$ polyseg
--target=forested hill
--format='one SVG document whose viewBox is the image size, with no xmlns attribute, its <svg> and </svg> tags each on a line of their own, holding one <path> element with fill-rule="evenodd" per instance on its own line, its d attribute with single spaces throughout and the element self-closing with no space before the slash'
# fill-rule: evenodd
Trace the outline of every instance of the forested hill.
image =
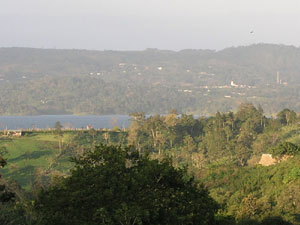
<svg viewBox="0 0 300 225">
<path fill-rule="evenodd" d="M 144 51 L 103 51 L 9 48 L 0 48 L 0 115 L 26 114 L 126 114 L 137 111 L 143 111 L 147 113 L 165 113 L 175 108 L 180 112 L 205 115 L 219 111 L 234 111 L 241 102 L 251 102 L 255 104 L 261 104 L 267 114 L 277 113 L 283 108 L 289 108 L 300 112 L 300 75 L 300 49 L 295 47 L 279 45 L 259 44 L 245 47 L 229 48 L 221 51 L 203 50 L 183 50 L 178 52 L 153 49 L 148 49 Z"/>
</svg>

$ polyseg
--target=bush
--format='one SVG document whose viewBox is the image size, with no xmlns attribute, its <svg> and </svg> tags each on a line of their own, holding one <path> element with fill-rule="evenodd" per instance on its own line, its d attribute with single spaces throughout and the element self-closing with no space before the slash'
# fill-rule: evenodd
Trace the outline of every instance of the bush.
<svg viewBox="0 0 300 225">
<path fill-rule="evenodd" d="M 283 142 L 285 143 L 281 143 L 275 147 L 270 149 L 270 153 L 274 156 L 282 156 L 286 155 L 293 156 L 299 154 L 300 150 L 300 148 L 296 145 L 292 143 L 288 142 Z"/>
</svg>

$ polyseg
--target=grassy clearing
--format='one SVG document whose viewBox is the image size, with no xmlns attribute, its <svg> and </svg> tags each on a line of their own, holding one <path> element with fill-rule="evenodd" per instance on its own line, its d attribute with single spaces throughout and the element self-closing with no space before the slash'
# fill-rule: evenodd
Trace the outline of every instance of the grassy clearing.
<svg viewBox="0 0 300 225">
<path fill-rule="evenodd" d="M 50 162 L 55 156 L 59 152 L 58 145 L 58 140 L 56 136 L 52 134 L 48 133 L 34 133 L 29 136 L 8 138 L 0 138 L 0 147 L 4 146 L 7 150 L 8 153 L 4 157 L 8 159 L 8 164 L 3 170 L 4 176 L 10 179 L 18 181 L 23 188 L 28 188 L 31 182 L 35 181 L 35 173 L 37 168 L 47 168 Z"/>
<path fill-rule="evenodd" d="M 79 145 L 86 148 L 90 148 L 95 143 L 121 144 L 125 142 L 127 133 L 111 132 L 107 135 L 106 134 L 107 139 L 103 138 L 107 132 L 98 132 L 94 137 L 89 134 L 89 132 L 75 131 L 65 131 L 62 136 L 58 136 L 55 132 L 52 131 L 25 133 L 25 135 L 21 137 L 0 137 L 0 147 L 5 147 L 8 152 L 5 156 L 8 160 L 8 165 L 0 171 L 8 180 L 17 180 L 22 187 L 28 189 L 32 182 L 36 181 L 39 171 L 46 170 L 52 165 L 50 168 L 64 173 L 67 173 L 73 165 L 69 160 L 72 154 L 72 146 Z M 60 144 L 64 146 L 62 150 L 59 148 Z"/>
</svg>

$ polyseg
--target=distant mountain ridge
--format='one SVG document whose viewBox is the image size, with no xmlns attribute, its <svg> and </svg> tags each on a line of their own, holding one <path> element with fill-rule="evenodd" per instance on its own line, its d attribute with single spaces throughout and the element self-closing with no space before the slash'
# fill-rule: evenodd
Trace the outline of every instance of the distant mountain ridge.
<svg viewBox="0 0 300 225">
<path fill-rule="evenodd" d="M 165 113 L 172 109 L 176 109 L 181 112 L 205 115 L 219 111 L 235 110 L 241 102 L 251 102 L 262 105 L 267 114 L 273 114 L 286 107 L 300 111 L 299 94 L 300 74 L 300 49 L 292 46 L 265 44 L 258 44 L 249 46 L 228 48 L 220 51 L 206 50 L 183 50 L 178 52 L 165 50 L 149 49 L 142 51 L 101 51 L 79 50 L 38 49 L 26 48 L 0 48 L 0 114 L 4 115 L 59 114 L 126 114 L 136 111 L 143 111 L 147 113 Z"/>
</svg>

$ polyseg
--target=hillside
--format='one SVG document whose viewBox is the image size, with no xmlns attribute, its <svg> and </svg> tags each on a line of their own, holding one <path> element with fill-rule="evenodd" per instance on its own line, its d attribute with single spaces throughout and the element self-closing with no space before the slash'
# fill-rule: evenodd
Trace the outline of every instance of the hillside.
<svg viewBox="0 0 300 225">
<path fill-rule="evenodd" d="M 133 115 L 131 126 L 128 130 L 85 130 L 75 131 L 67 130 L 39 131 L 25 132 L 25 136 L 17 137 L 0 135 L 0 156 L 7 160 L 7 164 L 1 170 L 4 179 L 0 179 L 12 190 L 18 192 L 19 198 L 35 199 L 39 190 L 49 188 L 70 175 L 70 169 L 74 168 L 74 162 L 69 159 L 80 156 L 97 146 L 105 144 L 120 146 L 130 146 L 130 152 L 136 152 L 140 155 L 149 155 L 152 160 L 163 161 L 171 159 L 170 163 L 177 168 L 186 168 L 187 177 L 192 176 L 206 188 L 219 205 L 218 217 L 220 224 L 285 224 L 283 220 L 299 225 L 300 199 L 298 194 L 300 181 L 300 169 L 299 165 L 300 155 L 300 129 L 299 125 L 300 117 L 293 111 L 286 109 L 281 111 L 276 119 L 266 117 L 260 107 L 256 108 L 250 104 L 242 104 L 236 113 L 216 113 L 215 116 L 195 118 L 191 115 L 183 114 L 179 116 L 175 110 L 166 115 L 159 115 L 146 117 L 144 113 L 137 113 Z M 273 157 L 287 155 L 286 160 L 274 165 L 264 167 L 258 164 L 260 158 L 263 153 L 272 153 Z M 25 209 L 30 209 L 25 200 L 21 200 Z M 272 222 L 266 223 L 265 219 Z"/>
<path fill-rule="evenodd" d="M 300 111 L 299 95 L 300 67 L 299 63 L 300 49 L 290 46 L 263 44 L 244 47 L 230 48 L 221 51 L 201 50 L 183 50 L 178 52 L 153 49 L 148 49 L 144 51 L 100 51 L 12 48 L 0 48 L 0 115 L 66 114 L 127 114 L 137 111 L 143 111 L 147 113 L 166 113 L 175 108 L 180 112 L 206 115 L 219 111 L 235 111 L 241 102 L 249 102 L 262 105 L 268 115 L 275 113 L 284 108 Z"/>
</svg>

